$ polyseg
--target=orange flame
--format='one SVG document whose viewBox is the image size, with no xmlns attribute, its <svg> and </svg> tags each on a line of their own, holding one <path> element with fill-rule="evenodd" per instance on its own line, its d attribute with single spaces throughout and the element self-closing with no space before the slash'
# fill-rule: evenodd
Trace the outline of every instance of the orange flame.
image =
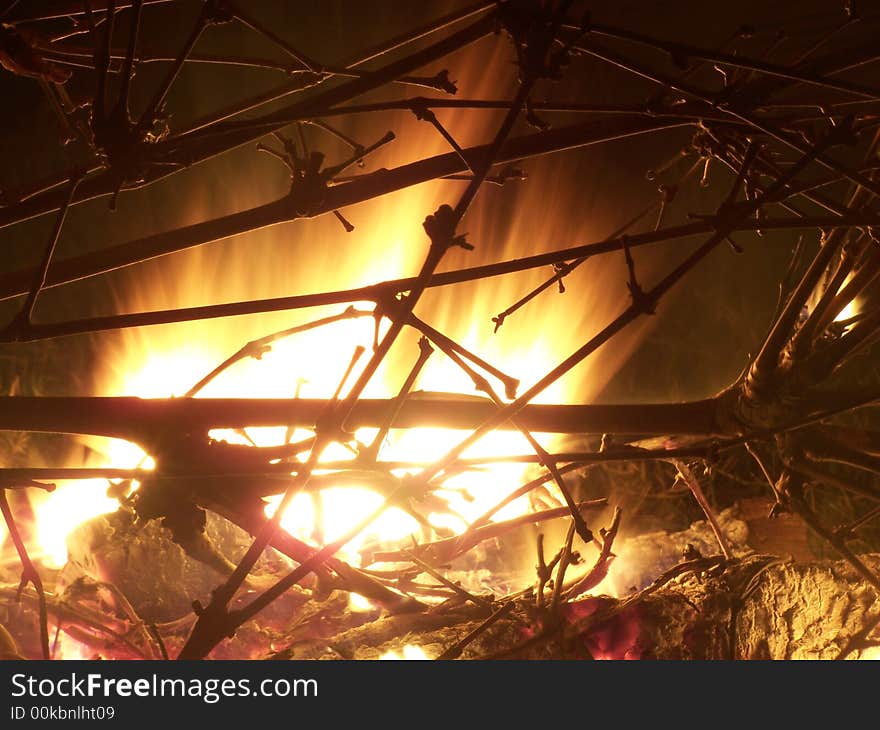
<svg viewBox="0 0 880 730">
<path fill-rule="evenodd" d="M 121 293 L 118 310 L 167 308 L 357 286 L 415 274 L 427 250 L 421 220 L 440 205 L 457 199 L 465 182 L 441 180 L 399 192 L 345 212 L 357 229 L 346 235 L 332 217 L 275 226 L 150 263 L 109 277 Z M 525 389 L 591 336 L 626 305 L 624 262 L 599 260 L 570 275 L 567 286 L 577 292 L 555 296 L 551 290 L 518 312 L 494 335 L 491 318 L 553 273 L 536 271 L 427 291 L 416 312 L 441 331 L 519 379 Z M 110 338 L 117 348 L 99 385 L 102 394 L 162 397 L 182 394 L 249 339 L 339 312 L 340 308 L 326 308 L 127 330 Z M 584 220 L 563 206 L 572 196 L 559 187 L 556 164 L 542 164 L 522 189 L 485 189 L 463 224 L 477 252 L 451 251 L 444 267 L 471 266 L 597 238 L 596 232 L 611 221 Z M 275 344 L 260 360 L 244 359 L 211 383 L 198 395 L 245 397 L 328 397 L 335 391 L 357 343 L 370 348 L 375 334 L 371 317 L 339 322 Z M 248 179 L 248 186 L 204 187 L 214 193 L 210 204 L 191 205 L 184 216 L 171 211 L 168 225 L 182 225 L 265 202 L 284 193 L 284 174 L 269 157 L 251 155 L 225 168 L 228 179 Z M 508 464 L 455 476 L 444 483 L 450 513 L 431 513 L 430 522 L 458 531 L 520 484 L 526 467 Z M 323 489 L 324 524 L 316 525 L 312 497 L 300 494 L 283 517 L 284 528 L 304 539 L 311 539 L 318 527 L 327 540 L 339 535 L 382 500 L 366 486 Z M 57 563 L 62 561 L 64 536 L 87 517 L 113 509 L 99 481 L 62 488 L 42 503 L 39 518 L 51 535 L 40 533 L 44 551 Z M 635 337 L 603 349 L 586 364 L 539 395 L 538 401 L 586 401 L 596 394 L 631 351 Z M 393 118 L 399 141 L 380 150 L 368 164 L 389 167 L 449 150 L 435 130 L 406 113 Z M 438 459 L 465 434 L 439 428 L 390 434 L 381 458 Z M 366 397 L 393 397 L 415 357 L 417 333 L 406 331 L 365 392 Z M 487 89 L 485 81 L 512 67 L 508 54 L 484 43 L 468 52 L 474 54 L 462 68 L 481 69 L 480 77 L 458 79 L 464 96 L 498 96 L 500 89 Z M 473 382 L 441 353 L 434 354 L 423 371 L 418 388 L 472 394 Z M 370 530 L 348 546 L 342 557 L 353 558 L 366 539 L 400 540 L 420 529 L 414 519 L 399 510 L 389 510 Z M 437 112 L 441 121 L 463 145 L 485 142 L 497 125 L 491 112 L 477 122 L 470 112 Z M 497 432 L 481 440 L 466 455 L 528 453 L 529 446 L 520 434 Z M 144 455 L 135 446 L 103 443 L 107 466 L 135 466 Z M 500 196 L 517 196 L 516 212 L 504 224 L 486 211 Z M 285 429 L 249 429 L 247 435 L 259 444 L 281 443 Z M 496 519 L 508 518 L 529 509 L 524 497 L 497 514 Z M 359 122 L 352 135 L 370 137 L 371 123 Z M 211 434 L 233 440 L 235 434 Z"/>
</svg>

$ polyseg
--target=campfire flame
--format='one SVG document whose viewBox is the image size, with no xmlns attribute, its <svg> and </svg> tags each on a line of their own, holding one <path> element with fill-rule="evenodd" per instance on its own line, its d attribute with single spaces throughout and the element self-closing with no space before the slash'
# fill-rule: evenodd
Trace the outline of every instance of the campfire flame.
<svg viewBox="0 0 880 730">
<path fill-rule="evenodd" d="M 847 303 L 845 307 L 841 311 L 834 319 L 835 322 L 844 322 L 859 314 L 860 310 L 858 299 L 856 298 Z"/>
<path fill-rule="evenodd" d="M 160 260 L 109 277 L 117 292 L 118 310 L 145 310 L 354 287 L 415 274 L 426 252 L 426 239 L 420 224 L 426 215 L 461 195 L 462 181 L 438 181 L 394 194 L 345 213 L 357 230 L 345 234 L 332 217 L 276 226 Z M 550 269 L 427 291 L 415 312 L 435 327 L 521 381 L 521 391 L 537 380 L 626 306 L 625 269 L 623 260 L 593 260 L 566 279 L 566 286 L 577 291 L 563 296 L 550 291 L 515 314 L 494 334 L 491 318 L 554 273 Z M 117 347 L 97 385 L 100 394 L 157 397 L 180 396 L 248 340 L 342 311 L 328 308 L 126 330 L 112 338 Z M 210 383 L 196 397 L 330 398 L 338 386 L 356 345 L 369 349 L 375 340 L 374 319 L 366 317 L 338 322 L 274 343 L 259 359 L 243 359 Z M 504 222 L 486 213 L 480 199 L 463 223 L 476 252 L 452 251 L 444 261 L 444 269 L 476 265 L 597 238 L 620 222 L 554 214 L 554 205 L 566 205 L 554 162 L 539 167 L 522 189 L 484 189 L 483 196 L 519 196 L 513 217 Z M 440 493 L 449 509 L 430 512 L 428 522 L 456 533 L 522 483 L 528 465 L 494 464 L 447 478 Z M 333 540 L 380 503 L 383 497 L 367 485 L 323 488 L 323 523 L 317 524 L 314 494 L 298 494 L 281 520 L 284 528 L 304 541 Z M 37 506 L 43 559 L 63 565 L 65 536 L 86 519 L 116 509 L 117 503 L 106 496 L 106 481 L 64 483 Z M 272 160 L 251 154 L 227 174 L 251 182 L 245 194 L 238 185 L 216 191 L 210 204 L 192 205 L 167 225 L 192 223 L 279 197 L 279 171 Z M 617 341 L 541 394 L 536 402 L 588 402 L 632 351 L 640 330 L 633 328 L 633 334 Z M 449 150 L 432 127 L 403 114 L 394 120 L 398 140 L 367 161 L 370 168 L 395 165 Z M 379 459 L 429 462 L 440 457 L 466 434 L 444 429 L 391 431 Z M 340 552 L 341 559 L 357 561 L 364 545 L 372 542 L 405 544 L 422 529 L 411 515 L 392 508 Z M 394 397 L 417 354 L 417 333 L 406 330 L 364 393 L 364 397 Z M 424 369 L 415 388 L 474 395 L 474 382 L 440 352 L 434 353 Z M 463 145 L 484 142 L 498 124 L 489 112 L 482 123 L 449 110 L 437 115 Z M 104 466 L 135 467 L 148 457 L 133 443 L 92 439 L 89 444 Z M 530 454 L 528 442 L 516 432 L 496 432 L 484 438 L 464 456 Z M 507 51 L 494 43 L 467 51 L 482 57 L 459 65 L 463 69 L 489 69 L 479 77 L 491 80 L 513 65 Z M 211 432 L 212 438 L 266 446 L 285 442 L 286 429 L 251 429 L 243 433 Z M 458 79 L 463 96 L 495 96 L 501 91 L 467 77 Z M 493 520 L 506 519 L 530 511 L 529 497 L 522 497 L 494 515 Z M 341 446 L 327 449 L 326 460 L 353 459 L 352 451 Z M 369 444 L 375 431 L 364 429 L 354 435 L 360 443 Z M 581 319 L 572 318 L 572 296 L 578 297 Z M 555 447 L 551 437 L 535 433 L 546 449 Z M 523 568 L 531 569 L 534 555 L 523 556 Z M 368 125 L 351 133 L 369 139 Z M 278 499 L 267 500 L 266 512 L 270 515 Z"/>
<path fill-rule="evenodd" d="M 856 297 L 849 301 L 833 320 L 836 322 L 844 322 L 854 317 L 860 313 L 862 308 L 860 302 L 860 298 Z M 844 290 L 852 281 L 854 274 L 850 273 L 838 289 L 838 294 Z"/>
<path fill-rule="evenodd" d="M 71 531 L 83 522 L 95 516 L 115 511 L 120 506 L 117 501 L 107 496 L 107 481 L 100 479 L 90 479 L 60 485 L 48 498 L 39 503 L 35 508 L 38 541 L 40 550 L 34 557 L 40 558 L 45 564 L 58 568 L 63 567 L 67 560 L 67 551 L 66 540 Z"/>
<path fill-rule="evenodd" d="M 393 651 L 389 651 L 379 657 L 382 660 L 425 660 L 429 659 L 423 648 L 415 645 L 407 644 L 402 649 L 400 653 Z"/>
</svg>

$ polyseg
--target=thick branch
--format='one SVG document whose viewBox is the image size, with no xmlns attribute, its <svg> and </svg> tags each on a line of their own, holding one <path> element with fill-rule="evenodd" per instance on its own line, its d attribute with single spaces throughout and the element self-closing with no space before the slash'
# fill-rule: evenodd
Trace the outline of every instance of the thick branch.
<svg viewBox="0 0 880 730">
<path fill-rule="evenodd" d="M 305 217 L 297 211 L 286 197 L 264 205 L 218 218 L 116 245 L 94 253 L 56 262 L 47 274 L 46 288 L 95 275 L 177 251 Z M 495 163 L 506 163 L 555 152 L 602 143 L 659 130 L 683 126 L 682 122 L 637 119 L 581 123 L 545 132 L 510 139 L 498 152 Z M 388 170 L 384 169 L 327 190 L 323 200 L 310 211 L 308 217 L 313 217 L 452 174 L 467 172 L 467 167 L 456 151 Z M 34 275 L 34 270 L 30 269 L 0 277 L 0 298 L 25 292 Z M 19 220 L 23 206 L 15 206 L 8 211 L 0 211 L 0 227 Z M 94 178 L 79 185 L 74 201 L 81 202 L 96 186 Z M 465 149 L 467 159 L 483 159 L 488 149 L 488 144 Z M 35 205 L 32 216 L 53 208 L 39 209 L 35 198 L 23 205 Z"/>
<path fill-rule="evenodd" d="M 20 5 L 12 10 L 4 21 L 10 23 L 18 23 L 69 17 L 85 14 L 85 3 L 81 0 L 41 0 L 38 11 L 33 9 L 33 3 Z M 107 0 L 90 0 L 90 7 L 93 12 L 105 11 L 107 7 Z M 117 12 L 129 7 L 133 4 L 130 0 L 119 0 L 116 4 Z M 144 5 L 155 5 L 173 2 L 173 0 L 144 0 Z"/>
<path fill-rule="evenodd" d="M 329 401 L 316 399 L 143 399 L 127 397 L 39 397 L 14 396 L 0 398 L 0 430 L 12 430 L 88 434 L 123 438 L 140 442 L 149 441 L 154 434 L 205 432 L 210 429 L 268 426 L 312 426 L 325 412 Z M 694 434 L 709 435 L 723 433 L 715 418 L 717 405 L 714 399 L 682 403 L 626 405 L 526 405 L 517 418 L 529 431 L 564 433 Z M 497 412 L 499 407 L 484 398 L 420 397 L 415 395 L 404 402 L 395 421 L 395 428 L 434 427 L 473 429 Z M 353 428 L 381 426 L 393 400 L 362 399 L 355 405 L 347 422 Z M 506 422 L 501 428 L 512 429 L 512 424 Z"/>
<path fill-rule="evenodd" d="M 229 135 L 212 135 L 207 139 L 178 138 L 151 145 L 149 159 L 158 161 L 160 166 L 145 173 L 143 183 L 131 187 L 140 187 L 164 178 L 181 168 L 169 168 L 167 163 L 171 162 L 188 166 L 201 162 L 281 129 L 289 123 L 286 117 L 278 121 L 280 115 L 293 114 L 294 118 L 319 116 L 322 110 L 344 102 L 376 89 L 475 41 L 491 32 L 494 22 L 493 16 L 486 16 L 441 41 L 390 64 L 372 73 L 318 93 L 311 98 L 261 118 L 267 124 L 256 131 L 250 129 Z M 58 190 L 50 190 L 9 208 L 0 215 L 0 226 L 17 222 L 58 209 L 63 202 Z M 82 184 L 72 204 L 112 194 L 118 189 L 118 171 L 109 169 Z"/>
</svg>

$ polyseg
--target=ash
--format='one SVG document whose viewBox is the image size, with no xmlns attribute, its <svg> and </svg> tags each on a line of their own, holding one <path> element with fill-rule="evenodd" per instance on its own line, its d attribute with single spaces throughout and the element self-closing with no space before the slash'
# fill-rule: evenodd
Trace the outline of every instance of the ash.
<svg viewBox="0 0 880 730">
<path fill-rule="evenodd" d="M 692 523 L 688 529 L 678 532 L 657 531 L 624 538 L 615 544 L 616 557 L 608 577 L 601 587 L 602 591 L 617 597 L 623 597 L 646 587 L 662 573 L 682 562 L 683 556 L 693 550 L 706 557 L 719 554 L 718 543 L 707 521 L 703 520 Z M 718 518 L 721 528 L 728 540 L 735 556 L 739 557 L 752 553 L 752 549 L 747 543 L 749 536 L 748 525 L 740 516 L 738 507 L 734 506 L 719 512 Z"/>
</svg>

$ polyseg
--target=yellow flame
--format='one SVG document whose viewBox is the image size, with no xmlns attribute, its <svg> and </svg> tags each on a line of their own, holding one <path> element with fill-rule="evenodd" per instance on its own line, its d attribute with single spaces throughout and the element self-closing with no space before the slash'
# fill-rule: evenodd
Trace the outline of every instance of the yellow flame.
<svg viewBox="0 0 880 730">
<path fill-rule="evenodd" d="M 379 657 L 380 660 L 428 660 L 429 658 L 425 652 L 421 647 L 415 645 L 407 644 L 402 648 L 402 652 L 389 651 Z"/>
<path fill-rule="evenodd" d="M 116 310 L 150 310 L 353 287 L 416 274 L 428 248 L 422 224 L 425 215 L 458 198 L 466 183 L 442 180 L 410 188 L 345 212 L 357 229 L 346 235 L 332 216 L 271 227 L 152 262 L 108 277 L 121 293 Z M 521 393 L 622 310 L 626 303 L 625 267 L 621 259 L 591 261 L 568 279 L 572 294 L 546 293 L 520 311 L 494 335 L 490 318 L 547 278 L 553 271 L 536 271 L 427 291 L 416 310 L 420 317 L 521 381 Z M 117 347 L 99 384 L 101 394 L 163 397 L 184 395 L 198 380 L 251 339 L 340 312 L 342 307 L 322 308 L 126 330 L 107 341 Z M 259 359 L 243 359 L 207 385 L 198 396 L 329 398 L 337 387 L 357 344 L 369 349 L 376 337 L 372 317 L 342 321 L 276 343 Z M 555 166 L 543 167 L 522 188 L 503 194 L 518 195 L 516 211 L 501 228 L 477 203 L 462 225 L 477 248 L 472 254 L 456 249 L 442 262 L 445 268 L 472 266 L 593 239 L 619 221 L 592 221 L 553 207 L 563 197 Z M 324 488 L 319 495 L 298 494 L 282 519 L 283 528 L 309 543 L 337 538 L 382 502 L 382 496 L 367 485 Z M 188 209 L 166 214 L 167 226 L 188 224 L 263 203 L 286 192 L 284 174 L 268 156 L 255 156 L 250 163 L 236 162 L 225 177 L 248 180 L 250 185 L 213 189 L 207 180 L 201 207 L 187 193 Z M 426 515 L 431 524 L 459 531 L 521 484 L 526 467 L 521 464 L 498 464 L 447 478 L 440 493 L 450 508 Z M 64 489 L 49 497 L 41 508 L 41 542 L 54 561 L 62 560 L 62 536 L 84 519 L 116 507 L 104 495 L 106 481 L 77 486 L 76 499 Z M 595 395 L 632 349 L 636 336 L 601 351 L 571 377 L 560 380 L 535 399 L 546 402 L 585 401 Z M 433 128 L 406 113 L 392 119 L 400 141 L 381 149 L 369 165 L 391 167 L 449 150 Z M 380 458 L 403 461 L 436 460 L 467 434 L 441 428 L 390 433 Z M 417 354 L 417 333 L 406 331 L 363 395 L 393 398 Z M 502 69 L 513 70 L 508 48 L 499 52 L 494 42 L 471 50 L 479 61 L 458 82 L 464 96 L 496 96 L 503 90 L 484 85 Z M 353 560 L 366 543 L 404 541 L 423 530 L 411 515 L 391 508 L 340 554 Z M 418 389 L 474 394 L 474 382 L 441 353 L 435 353 L 421 373 Z M 478 121 L 446 109 L 437 114 L 462 145 L 484 143 L 497 127 L 498 114 L 488 113 Z M 516 432 L 494 432 L 469 449 L 465 457 L 531 453 L 528 443 Z M 145 456 L 136 445 L 113 441 L 102 445 L 106 465 L 135 467 Z M 212 433 L 211 437 L 263 445 L 284 443 L 284 428 Z M 527 497 L 509 505 L 493 519 L 508 519 L 530 509 Z M 367 125 L 343 130 L 360 137 L 381 136 L 387 127 L 373 130 Z M 329 459 L 353 458 L 341 447 L 325 455 Z M 316 520 L 317 497 L 323 502 L 323 521 Z M 371 435 L 359 432 L 358 439 L 368 444 Z M 269 515 L 277 499 L 266 504 Z"/>
<path fill-rule="evenodd" d="M 836 322 L 841 322 L 850 319 L 859 313 L 860 309 L 858 298 L 854 298 L 846 304 L 842 310 L 837 315 L 834 320 Z M 850 282 L 853 276 L 851 273 L 845 280 L 838 290 L 838 295 Z"/>
<path fill-rule="evenodd" d="M 37 503 L 34 507 L 37 529 L 37 537 L 40 549 L 37 555 L 44 563 L 52 567 L 62 567 L 67 561 L 67 536 L 82 522 L 97 515 L 115 511 L 119 506 L 117 501 L 106 496 L 108 482 L 99 478 L 59 484 L 56 490 L 47 498 Z"/>
<path fill-rule="evenodd" d="M 433 514 L 429 517 L 433 524 L 446 526 L 460 533 L 471 522 L 499 502 L 520 483 L 527 467 L 520 463 L 506 463 L 500 462 L 451 476 L 444 480 L 441 494 L 446 500 L 453 515 Z M 418 428 L 399 433 L 382 456 L 390 460 L 412 460 L 429 462 L 440 457 L 464 439 L 470 432 L 440 428 Z M 494 431 L 463 452 L 462 458 L 483 458 L 533 453 L 523 434 L 508 431 Z M 493 520 L 503 520 L 523 514 L 529 509 L 528 497 L 522 497 L 507 505 L 494 515 Z M 532 434 L 538 438 L 547 446 L 549 436 L 542 434 Z"/>
<path fill-rule="evenodd" d="M 323 519 L 319 526 L 315 516 L 315 504 L 312 495 L 300 493 L 294 499 L 282 518 L 281 525 L 291 534 L 305 541 L 315 541 L 317 527 L 323 532 L 324 542 L 331 542 L 341 537 L 365 517 L 381 506 L 383 499 L 380 494 L 365 488 L 347 487 L 322 489 L 318 498 L 322 501 Z M 378 538 L 384 541 L 399 541 L 420 531 L 416 520 L 399 509 L 391 508 L 386 510 L 364 531 L 340 550 L 339 555 L 342 559 L 354 560 L 359 557 L 359 548 L 366 542 Z M 269 498 L 266 510 L 267 516 L 271 516 L 280 497 Z"/>
<path fill-rule="evenodd" d="M 859 309 L 856 298 L 847 304 L 835 318 L 835 322 L 841 322 L 850 319 L 859 313 Z"/>
<path fill-rule="evenodd" d="M 349 601 L 348 606 L 351 611 L 356 612 L 365 612 L 374 610 L 375 606 L 367 598 L 360 594 L 353 592 L 349 593 Z"/>
</svg>

